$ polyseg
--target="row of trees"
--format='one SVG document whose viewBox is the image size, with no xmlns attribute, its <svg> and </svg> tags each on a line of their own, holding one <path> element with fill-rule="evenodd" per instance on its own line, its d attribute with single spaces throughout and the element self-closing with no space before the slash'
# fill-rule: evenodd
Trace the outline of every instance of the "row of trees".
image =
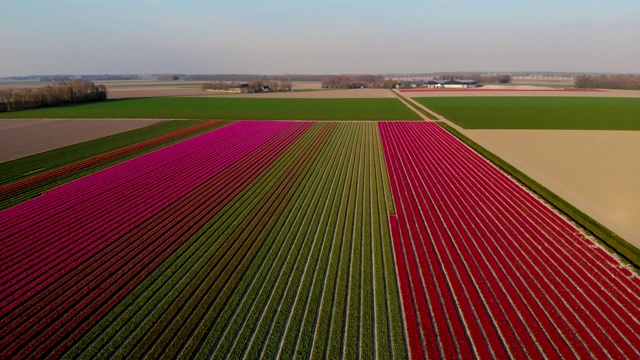
<svg viewBox="0 0 640 360">
<path fill-rule="evenodd" d="M 359 88 L 383 87 L 385 83 L 385 78 L 378 75 L 332 75 L 323 78 L 321 82 L 323 88 L 338 88 L 342 89 Z"/>
<path fill-rule="evenodd" d="M 574 86 L 577 88 L 592 88 L 615 89 L 636 90 L 640 90 L 640 75 L 627 74 L 625 75 L 606 75 L 580 75 L 575 77 L 574 82 Z"/>
<path fill-rule="evenodd" d="M 469 80 L 473 80 L 483 84 L 502 84 L 511 83 L 512 79 L 512 76 L 508 74 L 480 75 L 482 74 L 446 74 L 440 75 L 438 77 L 439 80 L 453 80 L 460 79 Z"/>
<path fill-rule="evenodd" d="M 107 88 L 103 85 L 96 85 L 92 82 L 79 79 L 68 82 L 57 83 L 40 88 L 32 89 L 20 89 L 14 90 L 10 88 L 0 90 L 0 111 L 16 111 L 20 110 L 68 104 L 107 100 Z"/>
</svg>

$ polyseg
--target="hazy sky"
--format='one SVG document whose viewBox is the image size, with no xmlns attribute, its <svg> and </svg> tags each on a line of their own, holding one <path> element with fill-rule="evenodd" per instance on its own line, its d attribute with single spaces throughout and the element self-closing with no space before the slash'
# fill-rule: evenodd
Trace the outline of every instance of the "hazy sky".
<svg viewBox="0 0 640 360">
<path fill-rule="evenodd" d="M 394 73 L 448 71 L 523 71 L 640 72 L 640 1 L 636 0 L 333 0 L 184 0 L 0 0 L 0 76 L 42 74 L 163 73 L 316 73 Z"/>
</svg>

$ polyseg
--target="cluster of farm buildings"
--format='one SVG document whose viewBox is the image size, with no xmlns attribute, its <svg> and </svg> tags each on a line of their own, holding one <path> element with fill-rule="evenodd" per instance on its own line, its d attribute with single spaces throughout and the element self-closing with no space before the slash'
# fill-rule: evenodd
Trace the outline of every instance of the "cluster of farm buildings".
<svg viewBox="0 0 640 360">
<path fill-rule="evenodd" d="M 405 81 L 396 83 L 396 88 L 473 88 L 479 86 L 478 82 L 474 80 L 431 80 L 427 81 L 423 80 L 417 81 Z"/>
</svg>

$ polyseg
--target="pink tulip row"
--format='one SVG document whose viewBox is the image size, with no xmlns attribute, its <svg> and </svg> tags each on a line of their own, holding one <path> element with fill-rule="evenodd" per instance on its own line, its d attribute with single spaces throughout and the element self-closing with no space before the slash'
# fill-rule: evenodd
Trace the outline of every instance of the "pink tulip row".
<svg viewBox="0 0 640 360">
<path fill-rule="evenodd" d="M 457 357 L 568 358 L 619 358 L 640 356 L 640 309 L 640 280 L 617 260 L 492 165 L 434 123 L 379 123 L 397 215 L 391 215 L 390 220 L 411 355 L 415 358 Z"/>
<path fill-rule="evenodd" d="M 111 245 L 115 241 L 130 232 L 147 219 L 176 201 L 208 179 L 241 159 L 252 151 L 284 131 L 300 124 L 285 122 L 275 124 L 262 122 L 239 122 L 148 154 L 59 187 L 39 197 L 3 211 L 0 218 L 0 316 L 5 314 L 64 274 Z"/>
</svg>

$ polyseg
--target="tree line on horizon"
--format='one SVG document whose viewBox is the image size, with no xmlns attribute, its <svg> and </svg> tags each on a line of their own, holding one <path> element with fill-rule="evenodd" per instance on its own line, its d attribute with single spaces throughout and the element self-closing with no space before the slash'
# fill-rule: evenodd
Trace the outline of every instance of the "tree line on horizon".
<svg viewBox="0 0 640 360">
<path fill-rule="evenodd" d="M 591 88 L 612 89 L 635 90 L 640 90 L 640 75 L 629 74 L 617 75 L 612 75 L 603 74 L 599 75 L 580 75 L 575 77 L 574 82 L 574 88 Z"/>
<path fill-rule="evenodd" d="M 392 88 L 396 86 L 397 81 L 392 79 L 386 79 L 382 76 L 378 75 L 332 75 L 328 76 L 325 76 L 321 81 L 322 88 L 336 88 L 340 89 L 367 88 Z"/>
<path fill-rule="evenodd" d="M 10 88 L 0 90 L 0 112 L 17 111 L 21 110 L 62 105 L 106 100 L 108 92 L 104 85 L 95 85 L 93 82 L 80 79 L 76 79 L 69 82 L 61 82 L 35 89 L 27 88 L 14 90 Z"/>
</svg>

